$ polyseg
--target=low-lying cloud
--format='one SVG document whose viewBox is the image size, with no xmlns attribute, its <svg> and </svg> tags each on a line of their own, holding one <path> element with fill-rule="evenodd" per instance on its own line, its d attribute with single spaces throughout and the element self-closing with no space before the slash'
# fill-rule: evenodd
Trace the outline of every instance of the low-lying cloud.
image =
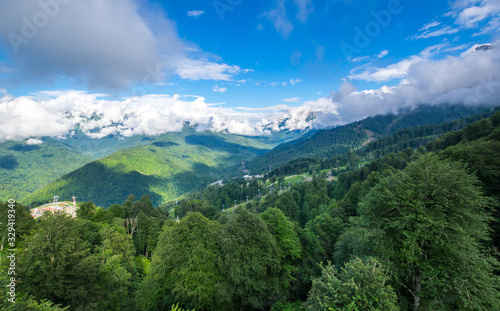
<svg viewBox="0 0 500 311">
<path fill-rule="evenodd" d="M 384 86 L 378 89 L 357 91 L 351 83 L 346 82 L 341 86 L 340 90 L 330 97 L 331 105 L 336 107 L 337 112 L 324 114 L 313 122 L 313 126 L 321 127 L 344 124 L 370 116 L 397 112 L 403 109 L 409 109 L 428 104 L 432 105 L 455 104 L 490 106 L 500 106 L 500 50 L 498 44 L 494 44 L 492 49 L 486 50 L 475 50 L 458 57 L 449 56 L 439 60 L 427 60 L 410 64 L 398 85 L 390 87 Z"/>
<path fill-rule="evenodd" d="M 273 107 L 253 108 L 227 108 L 206 102 L 202 96 L 150 95 L 126 98 L 122 100 L 109 100 L 104 94 L 90 94 L 79 91 L 60 91 L 40 92 L 31 96 L 15 97 L 4 91 L 0 91 L 0 113 L 2 120 L 0 127 L 0 141 L 47 137 L 69 136 L 77 126 L 91 138 L 101 138 L 111 134 L 126 136 L 141 135 L 154 135 L 181 130 L 187 124 L 194 126 L 200 131 L 208 130 L 249 136 L 268 135 L 270 131 L 287 130 L 303 130 L 307 128 L 327 128 L 344 124 L 370 116 L 392 113 L 425 105 L 457 104 L 491 106 L 500 105 L 500 50 L 497 44 L 493 44 L 491 49 L 472 49 L 458 57 L 449 56 L 438 60 L 427 60 L 410 64 L 398 85 L 358 91 L 350 82 L 343 83 L 340 88 L 330 96 L 308 101 L 297 107 L 281 104 Z"/>
</svg>

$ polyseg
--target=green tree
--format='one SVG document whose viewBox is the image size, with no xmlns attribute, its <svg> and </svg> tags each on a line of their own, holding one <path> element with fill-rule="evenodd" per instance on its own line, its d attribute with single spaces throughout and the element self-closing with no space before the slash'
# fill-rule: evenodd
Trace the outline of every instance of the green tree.
<svg viewBox="0 0 500 311">
<path fill-rule="evenodd" d="M 335 245 L 338 239 L 344 230 L 344 223 L 340 217 L 332 218 L 328 212 L 320 215 L 306 224 L 306 228 L 307 228 L 319 237 L 319 241 L 323 249 L 325 250 L 327 259 L 330 259 L 334 252 Z"/>
<path fill-rule="evenodd" d="M 133 304 L 130 294 L 132 290 L 132 277 L 134 272 L 133 249 L 131 241 L 125 233 L 118 230 L 116 228 L 104 227 L 100 232 L 102 243 L 96 250 L 99 267 L 99 283 L 100 287 L 99 294 L 99 309 L 106 310 L 133 310 Z"/>
<path fill-rule="evenodd" d="M 91 255 L 88 243 L 83 239 L 75 224 L 78 221 L 62 213 L 56 213 L 43 216 L 34 233 L 25 240 L 22 252 L 19 259 L 19 272 L 20 288 L 23 292 L 40 300 L 48 299 L 58 304 L 69 305 L 73 309 L 79 307 L 83 310 L 97 310 L 96 300 L 99 290 L 97 275 L 99 270 L 97 258 Z"/>
<path fill-rule="evenodd" d="M 337 275 L 334 265 L 329 265 L 322 267 L 322 276 L 313 280 L 313 285 L 306 303 L 308 310 L 371 311 L 383 310 L 386 311 L 394 311 L 399 310 L 397 303 L 397 297 L 392 287 L 388 284 L 389 278 L 381 264 L 375 258 L 369 258 L 363 262 L 359 257 L 349 262 Z"/>
<path fill-rule="evenodd" d="M 475 141 L 450 147 L 439 154 L 444 158 L 465 162 L 468 166 L 469 170 L 475 173 L 478 178 L 482 183 L 483 188 L 487 195 L 494 196 L 497 200 L 500 199 L 500 156 L 500 141 L 479 139 Z M 500 209 L 497 209 L 494 215 L 496 221 L 492 223 L 493 233 L 493 241 L 498 250 L 500 250 Z"/>
<path fill-rule="evenodd" d="M 96 212 L 96 208 L 95 204 L 91 201 L 79 205 L 81 206 L 77 209 L 76 214 L 79 219 L 92 219 Z"/>
<path fill-rule="evenodd" d="M 271 233 L 274 237 L 277 245 L 281 250 L 282 262 L 282 267 L 287 277 L 284 279 L 285 283 L 283 285 L 284 288 L 288 288 L 292 279 L 292 276 L 297 269 L 294 265 L 296 261 L 300 258 L 302 250 L 301 244 L 294 225 L 285 215 L 280 209 L 272 208 L 259 215 L 266 223 Z"/>
<path fill-rule="evenodd" d="M 266 223 L 258 216 L 245 209 L 240 209 L 223 227 L 219 240 L 221 252 L 219 267 L 223 274 L 224 281 L 219 287 L 219 305 L 222 310 L 250 310 L 269 309 L 275 301 L 282 299 L 286 277 L 282 272 L 281 259 L 281 251 L 274 238 L 268 230 Z"/>
<path fill-rule="evenodd" d="M 19 203 L 15 203 L 13 208 L 14 212 L 9 212 L 10 208 L 8 203 L 0 202 L 0 223 L 4 223 L 0 227 L 0 234 L 1 238 L 0 251 L 4 250 L 6 248 L 14 248 L 12 247 L 6 247 L 9 237 L 12 237 L 12 235 L 9 236 L 8 226 L 4 224 L 6 224 L 9 218 L 8 214 L 14 215 L 15 222 L 14 226 L 16 235 L 15 238 L 17 244 L 23 241 L 25 237 L 29 234 L 35 222 L 29 213 L 27 208 Z"/>
<path fill-rule="evenodd" d="M 223 280 L 216 265 L 219 257 L 219 249 L 217 243 L 220 231 L 220 224 L 210 220 L 198 213 L 192 213 L 181 220 L 179 224 L 175 223 L 165 227 L 161 235 L 158 247 L 152 259 L 151 271 L 146 277 L 138 292 L 137 298 L 139 310 L 162 310 L 177 302 L 189 308 L 195 308 L 199 310 L 217 310 L 214 306 L 214 299 L 217 286 Z"/>
<path fill-rule="evenodd" d="M 360 211 L 368 229 L 373 233 L 373 240 L 377 253 L 385 260 L 391 263 L 391 269 L 397 282 L 397 286 L 413 310 L 500 310 L 500 280 L 493 272 L 498 262 L 484 250 L 484 242 L 488 240 L 490 216 L 487 211 L 491 201 L 484 197 L 475 177 L 468 174 L 461 164 L 455 162 L 441 161 L 436 156 L 424 155 L 417 161 L 412 163 L 404 170 L 384 179 L 374 187 L 361 203 Z"/>
</svg>

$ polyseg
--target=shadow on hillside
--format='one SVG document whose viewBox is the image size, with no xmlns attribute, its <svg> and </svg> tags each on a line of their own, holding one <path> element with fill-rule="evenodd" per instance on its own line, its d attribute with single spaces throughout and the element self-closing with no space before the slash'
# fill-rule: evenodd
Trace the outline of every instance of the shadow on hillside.
<svg viewBox="0 0 500 311">
<path fill-rule="evenodd" d="M 186 143 L 190 145 L 197 145 L 206 147 L 215 150 L 226 151 L 231 153 L 235 153 L 243 151 L 247 151 L 251 152 L 255 154 L 262 154 L 268 151 L 267 149 L 262 149 L 245 146 L 240 145 L 226 141 L 224 138 L 216 136 L 200 135 L 190 135 L 185 137 Z"/>
<path fill-rule="evenodd" d="M 122 165 L 112 168 L 110 168 L 99 162 L 92 162 L 75 171 L 63 176 L 54 183 L 48 186 L 47 191 L 33 199 L 38 202 L 49 199 L 56 195 L 61 197 L 61 200 L 70 200 L 73 195 L 77 196 L 77 201 L 83 202 L 92 201 L 97 205 L 106 208 L 115 203 L 122 204 L 126 199 L 128 195 L 133 194 L 139 197 L 145 194 L 149 194 L 154 205 L 158 205 L 161 200 L 161 196 L 151 191 L 149 187 L 160 184 L 161 180 L 153 176 L 147 176 L 135 171 L 124 173 Z M 64 185 L 59 187 L 55 185 Z"/>
<path fill-rule="evenodd" d="M 153 143 L 152 144 L 152 145 L 157 147 L 166 148 L 174 146 L 178 146 L 178 144 L 174 142 L 155 142 Z"/>
<path fill-rule="evenodd" d="M 10 156 L 4 156 L 0 157 L 0 168 L 6 169 L 9 170 L 14 170 L 19 164 L 15 157 L 8 155 Z"/>
<path fill-rule="evenodd" d="M 40 146 L 36 145 L 24 145 L 18 144 L 20 145 L 15 145 L 8 150 L 11 150 L 21 152 L 28 152 L 40 149 Z"/>
</svg>

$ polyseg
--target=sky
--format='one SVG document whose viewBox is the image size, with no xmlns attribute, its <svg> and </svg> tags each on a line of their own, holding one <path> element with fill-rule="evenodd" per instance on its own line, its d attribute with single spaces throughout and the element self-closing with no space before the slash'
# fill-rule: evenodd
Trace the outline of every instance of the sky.
<svg viewBox="0 0 500 311">
<path fill-rule="evenodd" d="M 268 135 L 270 130 L 279 130 L 279 120 L 285 115 L 288 119 L 283 129 L 326 128 L 343 124 L 374 115 L 394 112 L 424 104 L 499 105 L 500 67 L 499 31 L 500 27 L 500 0 L 413 1 L 409 0 L 202 0 L 172 1 L 142 0 L 19 0 L 0 2 L 0 140 L 28 140 L 39 143 L 44 136 L 63 137 L 71 134 L 76 125 L 94 138 L 115 134 L 126 136 L 139 134 L 154 135 L 182 129 L 184 122 L 199 126 L 199 130 L 223 131 L 244 135 Z M 307 117 L 312 110 L 318 117 L 312 121 Z M 488 49 L 476 50 L 477 45 L 489 44 Z"/>
</svg>

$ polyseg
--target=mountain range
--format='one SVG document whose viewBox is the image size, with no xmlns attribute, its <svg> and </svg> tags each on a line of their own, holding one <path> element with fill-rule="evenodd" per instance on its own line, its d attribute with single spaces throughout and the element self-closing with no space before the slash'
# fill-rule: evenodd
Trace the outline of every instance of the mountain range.
<svg viewBox="0 0 500 311">
<path fill-rule="evenodd" d="M 305 130 L 272 130 L 270 136 L 250 137 L 205 131 L 201 132 L 186 125 L 182 131 L 153 136 L 141 136 L 123 137 L 112 135 L 99 139 L 93 139 L 80 132 L 66 138 L 44 138 L 36 142 L 6 142 L 0 145 L 0 200 L 13 198 L 34 206 L 50 201 L 56 195 L 67 200 L 75 195 L 78 201 L 92 201 L 104 207 L 121 202 L 130 194 L 140 195 L 149 194 L 153 203 L 157 205 L 176 199 L 191 191 L 202 188 L 214 181 L 227 178 L 240 177 L 246 174 L 257 174 L 299 158 L 327 158 L 357 149 L 372 141 L 408 127 L 443 123 L 484 112 L 486 108 L 459 106 L 427 106 L 397 114 L 371 117 L 349 124 L 325 130 L 316 130 L 309 128 Z M 304 112 L 310 122 L 318 115 L 314 112 Z M 282 125 L 291 120 L 289 115 L 281 118 Z"/>
</svg>

